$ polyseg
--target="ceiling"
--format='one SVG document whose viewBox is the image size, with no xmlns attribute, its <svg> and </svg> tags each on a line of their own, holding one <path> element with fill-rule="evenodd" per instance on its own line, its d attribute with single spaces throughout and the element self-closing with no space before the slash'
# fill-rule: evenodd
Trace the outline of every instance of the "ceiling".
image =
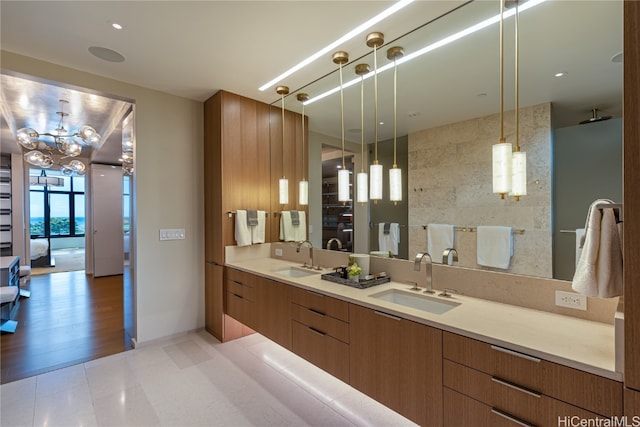
<svg viewBox="0 0 640 427">
<path fill-rule="evenodd" d="M 221 89 L 269 103 L 279 101 L 274 87 L 262 92 L 257 88 L 395 2 L 385 1 L 11 1 L 0 1 L 1 49 L 202 102 Z M 603 114 L 621 116 L 622 66 L 609 60 L 622 50 L 622 9 L 620 0 L 586 1 L 549 1 L 521 15 L 521 106 L 553 101 L 556 120 L 571 124 L 588 117 L 592 107 L 600 107 Z M 398 134 L 497 112 L 498 102 L 498 60 L 497 25 L 430 54 L 398 68 Z M 73 97 L 68 124 L 91 124 L 99 130 L 108 129 L 116 141 L 119 130 L 112 122 L 127 100 L 96 100 L 96 94 L 85 94 L 44 82 L 26 83 L 4 73 L 2 83 L 3 118 L 2 151 L 17 149 L 8 128 L 34 117 L 56 117 L 60 98 Z M 371 52 L 363 40 L 369 31 L 382 31 L 389 48 L 391 41 L 465 3 L 458 0 L 416 1 L 338 48 L 349 52 L 351 61 L 344 69 L 352 77 L 355 60 Z M 400 40 L 407 54 L 448 31 L 451 25 L 472 21 L 471 6 L 496 12 L 498 3 L 479 0 Z M 307 93 L 336 82 L 336 67 L 329 53 L 282 81 L 294 91 L 302 86 Z M 335 96 L 307 107 L 311 130 L 336 136 L 336 112 L 340 110 Z M 359 141 L 359 92 L 354 85 L 348 92 L 358 100 L 345 103 L 347 138 Z M 380 74 L 381 119 L 390 124 L 391 72 Z M 110 48 L 125 56 L 124 62 L 107 62 L 88 53 L 91 46 Z M 19 98 L 26 93 L 39 94 L 29 110 L 20 107 Z M 300 111 L 299 102 L 289 95 L 286 108 Z M 548 76 L 556 71 L 569 71 L 562 81 Z M 381 140 L 391 135 L 389 126 L 381 128 Z M 380 67 L 388 62 L 382 50 L 378 55 Z M 118 32 L 110 26 L 115 21 L 125 26 Z M 307 86 L 311 82 L 329 74 L 327 78 Z"/>
</svg>

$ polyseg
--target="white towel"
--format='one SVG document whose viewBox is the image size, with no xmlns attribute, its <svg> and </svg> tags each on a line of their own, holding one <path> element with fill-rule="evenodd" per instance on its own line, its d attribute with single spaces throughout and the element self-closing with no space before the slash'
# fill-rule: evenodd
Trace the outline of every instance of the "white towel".
<svg viewBox="0 0 640 427">
<path fill-rule="evenodd" d="M 265 243 L 265 234 L 266 212 L 264 211 L 258 210 L 257 213 L 258 225 L 251 227 L 251 235 L 252 243 L 254 244 Z"/>
<path fill-rule="evenodd" d="M 252 233 L 250 228 L 247 224 L 247 214 L 246 210 L 236 210 L 235 221 L 235 239 L 237 243 L 237 246 L 246 246 L 252 244 Z"/>
<path fill-rule="evenodd" d="M 398 254 L 398 247 L 400 240 L 399 223 L 390 223 L 389 234 L 384 234 L 384 223 L 379 223 L 379 251 L 390 252 L 397 256 Z"/>
<path fill-rule="evenodd" d="M 575 266 L 577 267 L 579 261 L 583 250 L 582 248 L 583 246 L 585 233 L 585 229 L 583 228 L 578 228 L 580 229 L 576 229 L 576 237 L 575 244 L 576 242 L 575 253 Z"/>
<path fill-rule="evenodd" d="M 509 269 L 510 260 L 513 253 L 513 235 L 511 227 L 499 226 L 477 226 L 477 264 L 484 266 L 505 269 Z"/>
<path fill-rule="evenodd" d="M 572 283 L 572 289 L 577 292 L 592 297 L 609 298 L 619 296 L 623 294 L 622 277 L 622 254 L 619 233 L 613 209 L 598 209 L 595 205 L 613 203 L 609 200 L 601 199 L 592 202 L 587 215 L 585 237 L 582 254 L 576 268 Z"/>
<path fill-rule="evenodd" d="M 305 211 L 298 211 L 300 225 L 294 226 L 292 223 L 290 210 L 281 212 L 280 229 L 280 240 L 287 241 L 294 241 L 298 242 L 307 240 L 306 229 L 306 215 Z"/>
<path fill-rule="evenodd" d="M 433 263 L 442 263 L 442 255 L 446 249 L 454 247 L 454 226 L 447 224 L 428 224 L 427 229 L 427 252 L 431 255 Z"/>
</svg>

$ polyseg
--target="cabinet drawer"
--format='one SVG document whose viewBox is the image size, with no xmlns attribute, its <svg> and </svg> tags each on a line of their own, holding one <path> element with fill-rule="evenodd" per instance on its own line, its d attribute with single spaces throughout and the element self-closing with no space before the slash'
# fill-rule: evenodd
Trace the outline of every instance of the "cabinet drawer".
<svg viewBox="0 0 640 427">
<path fill-rule="evenodd" d="M 314 292 L 298 288 L 294 288 L 292 291 L 292 302 L 299 305 L 313 310 L 319 313 L 323 314 L 348 322 L 349 320 L 349 307 L 348 303 L 337 299 Z"/>
<path fill-rule="evenodd" d="M 255 302 L 254 288 L 238 282 L 230 280 L 225 280 L 225 289 L 226 291 L 250 300 Z"/>
<path fill-rule="evenodd" d="M 545 398 L 542 394 L 525 389 L 484 373 L 444 359 L 443 366 L 443 385 L 475 399 L 509 415 L 532 424 L 544 424 L 545 416 Z"/>
<path fill-rule="evenodd" d="M 253 286 L 254 281 L 256 278 L 255 274 L 245 272 L 240 270 L 237 270 L 233 268 L 225 267 L 225 279 L 228 280 L 233 281 L 249 286 Z"/>
<path fill-rule="evenodd" d="M 252 301 L 230 292 L 225 292 L 225 307 L 224 312 L 245 325 L 251 328 L 255 328 L 256 312 L 255 305 Z"/>
<path fill-rule="evenodd" d="M 304 325 L 326 334 L 345 343 L 349 343 L 349 324 L 340 320 L 318 312 L 312 309 L 300 306 L 300 305 L 292 303 L 291 306 L 291 318 L 296 321 Z"/>
<path fill-rule="evenodd" d="M 349 382 L 349 347 L 348 345 L 325 334 L 302 324 L 296 321 L 292 321 L 292 350 L 300 356 L 339 379 L 347 383 Z"/>
<path fill-rule="evenodd" d="M 510 383 L 572 404 L 598 414 L 609 416 L 622 414 L 622 384 L 612 380 L 500 347 L 447 332 L 443 339 L 443 354 L 444 358 L 475 369 Z"/>
</svg>

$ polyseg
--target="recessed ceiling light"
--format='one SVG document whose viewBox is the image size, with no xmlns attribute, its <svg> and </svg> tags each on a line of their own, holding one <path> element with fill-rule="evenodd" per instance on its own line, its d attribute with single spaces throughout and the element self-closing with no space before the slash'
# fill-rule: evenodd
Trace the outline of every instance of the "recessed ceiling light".
<svg viewBox="0 0 640 427">
<path fill-rule="evenodd" d="M 91 54 L 97 57 L 106 61 L 113 62 L 122 62 L 126 59 L 123 55 L 113 50 L 103 47 L 93 46 L 88 49 Z"/>
<path fill-rule="evenodd" d="M 401 0 L 396 2 L 390 7 L 352 30 L 340 38 L 304 60 L 270 81 L 259 88 L 260 91 L 264 91 L 280 81 L 306 66 L 347 41 L 353 38 L 384 19 L 403 8 L 415 0 Z"/>
<path fill-rule="evenodd" d="M 563 77 L 567 75 L 569 73 L 567 72 L 558 72 L 553 76 L 558 77 Z"/>
<path fill-rule="evenodd" d="M 381 121 L 380 120 L 379 125 L 384 125 L 384 123 L 385 122 Z"/>
<path fill-rule="evenodd" d="M 112 28 L 116 29 L 117 30 L 122 30 L 124 28 L 123 25 L 120 24 L 116 22 L 112 22 L 114 23 L 111 23 Z"/>
</svg>

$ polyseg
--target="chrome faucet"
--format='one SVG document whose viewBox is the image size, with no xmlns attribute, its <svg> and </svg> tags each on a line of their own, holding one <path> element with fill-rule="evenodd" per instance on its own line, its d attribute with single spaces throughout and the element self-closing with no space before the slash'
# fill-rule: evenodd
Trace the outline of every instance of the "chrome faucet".
<svg viewBox="0 0 640 427">
<path fill-rule="evenodd" d="M 426 274 L 426 290 L 423 292 L 431 294 L 435 293 L 432 288 L 432 259 L 429 253 L 417 253 L 414 264 L 414 271 L 420 271 L 422 259 L 426 258 L 428 260 L 426 270 L 425 268 Z"/>
<path fill-rule="evenodd" d="M 458 261 L 458 254 L 456 249 L 454 248 L 448 248 L 444 250 L 443 254 L 442 263 L 443 265 L 452 265 L 453 263 Z M 449 256 L 453 253 L 452 261 L 451 264 L 449 264 Z"/>
<path fill-rule="evenodd" d="M 307 265 L 306 261 L 303 265 L 303 267 L 312 268 L 314 267 L 313 254 L 313 245 L 310 241 L 306 240 L 305 240 L 298 243 L 296 248 L 296 252 L 299 253 L 302 246 L 306 243 L 308 243 L 309 247 L 309 257 L 310 265 Z"/>
<path fill-rule="evenodd" d="M 326 245 L 326 249 L 329 250 L 330 250 L 331 245 L 334 241 L 337 245 L 337 249 L 340 250 L 342 249 L 342 242 L 337 238 L 332 238 L 330 239 L 329 239 Z"/>
</svg>

